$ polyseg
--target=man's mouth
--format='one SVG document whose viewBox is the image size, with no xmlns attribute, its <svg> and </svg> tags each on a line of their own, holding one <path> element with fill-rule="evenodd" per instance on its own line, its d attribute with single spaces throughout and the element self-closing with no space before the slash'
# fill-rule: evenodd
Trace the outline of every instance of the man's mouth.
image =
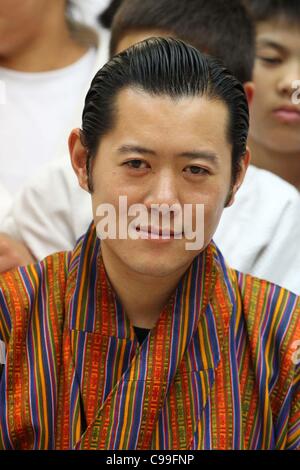
<svg viewBox="0 0 300 470">
<path fill-rule="evenodd" d="M 146 227 L 136 226 L 136 231 L 150 235 L 150 236 L 153 235 L 157 237 L 168 238 L 182 237 L 183 234 L 182 231 L 174 231 L 170 229 L 164 228 L 160 228 L 151 226 Z"/>
<path fill-rule="evenodd" d="M 294 106 L 284 106 L 279 108 L 278 108 L 273 111 L 274 116 L 279 120 L 286 123 L 300 123 L 300 109 Z"/>
</svg>

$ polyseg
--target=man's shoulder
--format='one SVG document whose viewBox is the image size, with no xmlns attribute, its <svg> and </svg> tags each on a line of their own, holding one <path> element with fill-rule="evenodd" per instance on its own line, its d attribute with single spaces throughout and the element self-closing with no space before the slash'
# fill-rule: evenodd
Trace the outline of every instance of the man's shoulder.
<svg viewBox="0 0 300 470">
<path fill-rule="evenodd" d="M 4 273 L 0 274 L 0 292 L 12 306 L 18 304 L 28 308 L 39 294 L 42 292 L 49 294 L 51 292 L 58 292 L 62 290 L 67 278 L 68 267 L 71 254 L 70 252 L 65 251 L 55 253 L 48 256 L 39 262 L 20 267 Z"/>
<path fill-rule="evenodd" d="M 296 294 L 276 284 L 249 274 L 245 274 L 238 271 L 231 270 L 236 273 L 238 288 L 243 309 L 243 315 L 250 329 L 258 334 L 263 335 L 271 334 L 273 339 L 279 335 L 285 334 L 289 333 L 296 338 L 300 339 L 300 297 Z"/>
<path fill-rule="evenodd" d="M 67 275 L 67 269 L 70 257 L 69 252 L 60 252 L 49 256 L 39 263 L 29 265 L 22 267 L 0 274 L 0 340 L 7 346 L 12 340 L 12 348 L 14 348 L 14 341 L 18 341 L 23 338 L 30 330 L 39 327 L 36 325 L 45 325 L 46 331 L 49 326 L 57 331 L 61 331 L 64 318 L 65 290 Z"/>
<path fill-rule="evenodd" d="M 274 417 L 278 415 L 285 405 L 290 406 L 287 402 L 288 394 L 292 399 L 293 385 L 299 378 L 299 359 L 300 337 L 300 297 L 293 293 L 275 284 L 247 274 L 243 274 L 236 271 L 237 276 L 238 290 L 240 294 L 240 306 L 238 320 L 235 328 L 237 345 L 242 343 L 242 338 L 246 339 L 253 367 L 261 384 L 266 383 L 270 393 L 270 401 Z"/>
</svg>

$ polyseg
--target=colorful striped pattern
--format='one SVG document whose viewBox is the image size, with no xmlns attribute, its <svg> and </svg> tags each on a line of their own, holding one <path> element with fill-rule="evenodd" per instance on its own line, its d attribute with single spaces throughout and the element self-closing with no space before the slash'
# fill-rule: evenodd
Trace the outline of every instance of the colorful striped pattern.
<svg viewBox="0 0 300 470">
<path fill-rule="evenodd" d="M 86 235 L 80 239 L 73 252 L 55 254 L 41 262 L 0 276 L 0 337 L 7 345 L 7 362 L 0 382 L 0 448 L 11 449 L 300 449 L 300 400 L 299 367 L 296 348 L 300 348 L 300 300 L 296 296 L 277 286 L 237 272 L 228 268 L 213 242 L 195 259 L 161 314 L 156 326 L 140 347 L 132 328 L 106 276 L 95 228 L 92 224 Z"/>
</svg>

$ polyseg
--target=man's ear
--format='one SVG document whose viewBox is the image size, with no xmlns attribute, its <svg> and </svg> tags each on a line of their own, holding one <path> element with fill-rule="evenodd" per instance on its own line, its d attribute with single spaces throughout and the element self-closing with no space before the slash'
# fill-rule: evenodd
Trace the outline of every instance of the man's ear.
<svg viewBox="0 0 300 470">
<path fill-rule="evenodd" d="M 68 140 L 69 150 L 71 161 L 72 166 L 77 177 L 80 187 L 88 192 L 89 192 L 88 176 L 87 171 L 87 158 L 88 156 L 86 148 L 82 144 L 80 136 L 80 129 L 72 129 Z"/>
<path fill-rule="evenodd" d="M 252 104 L 253 98 L 255 91 L 255 86 L 253 82 L 249 81 L 249 82 L 244 83 L 243 87 L 246 94 L 249 106 Z"/>
<path fill-rule="evenodd" d="M 228 201 L 226 205 L 226 207 L 230 207 L 234 202 L 236 193 L 237 193 L 243 182 L 249 165 L 251 160 L 251 156 L 249 148 L 247 147 L 246 153 L 240 163 L 240 169 L 233 186 L 231 190 L 230 196 Z"/>
</svg>

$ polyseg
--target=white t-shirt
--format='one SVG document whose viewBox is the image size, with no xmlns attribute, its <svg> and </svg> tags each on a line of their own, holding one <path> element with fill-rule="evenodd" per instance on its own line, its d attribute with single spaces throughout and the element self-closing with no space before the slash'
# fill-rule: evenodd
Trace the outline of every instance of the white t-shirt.
<svg viewBox="0 0 300 470">
<path fill-rule="evenodd" d="M 83 90 L 87 90 L 93 73 L 97 54 L 96 49 L 92 48 L 74 64 L 54 71 L 37 73 L 27 73 L 0 68 L 0 80 L 4 86 L 4 101 L 0 106 L 0 136 L 1 146 L 0 153 L 1 183 L 12 195 L 23 186 L 25 182 L 40 171 L 45 164 L 63 154 L 62 146 L 67 150 L 67 141 L 69 133 L 73 125 L 73 117 L 80 105 L 83 110 Z"/>
<path fill-rule="evenodd" d="M 230 266 L 242 272 L 251 274 L 262 279 L 266 279 L 300 295 L 300 193 L 291 185 L 271 172 L 250 165 L 243 183 L 236 196 L 235 201 L 231 207 L 224 209 L 218 228 L 214 236 L 214 240 L 221 250 Z"/>
<path fill-rule="evenodd" d="M 111 0 L 72 0 L 71 5 L 72 17 L 81 23 L 86 24 L 96 30 L 102 29 L 97 19 L 98 15 L 104 11 L 108 6 Z"/>
<path fill-rule="evenodd" d="M 234 204 L 229 208 L 224 209 L 221 220 L 214 239 L 231 266 L 239 270 L 276 283 L 300 295 L 300 252 L 299 248 L 300 238 L 300 196 L 296 189 L 272 173 L 250 166 L 242 186 L 238 192 Z M 38 260 L 56 251 L 72 249 L 76 241 L 87 229 L 92 219 L 92 208 L 90 195 L 80 188 L 67 155 L 65 158 L 52 163 L 16 197 L 9 215 L 6 219 L 3 229 L 15 238 L 23 240 Z"/>
</svg>

